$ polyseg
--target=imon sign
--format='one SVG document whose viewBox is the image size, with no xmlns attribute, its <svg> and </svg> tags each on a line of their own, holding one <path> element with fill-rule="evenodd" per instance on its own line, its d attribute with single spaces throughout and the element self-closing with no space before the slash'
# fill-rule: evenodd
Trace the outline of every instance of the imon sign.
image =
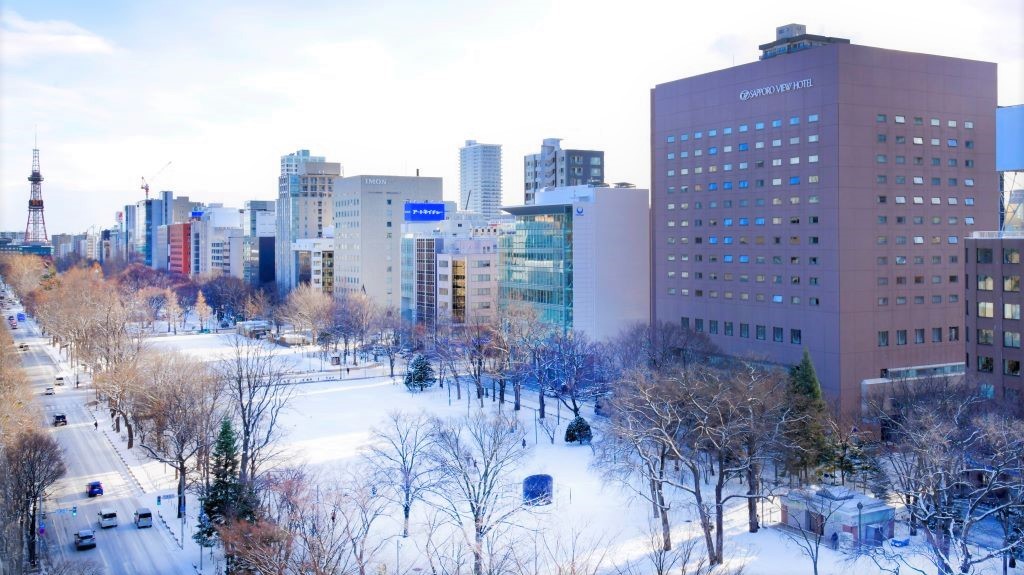
<svg viewBox="0 0 1024 575">
<path fill-rule="evenodd" d="M 445 215 L 445 207 L 443 203 L 406 203 L 404 209 L 404 220 L 410 222 L 439 221 L 443 220 Z"/>
<path fill-rule="evenodd" d="M 797 81 L 768 85 L 750 90 L 742 90 L 739 94 L 740 101 L 745 101 L 762 96 L 768 95 L 772 95 L 805 88 L 813 87 L 812 77 Z"/>
</svg>

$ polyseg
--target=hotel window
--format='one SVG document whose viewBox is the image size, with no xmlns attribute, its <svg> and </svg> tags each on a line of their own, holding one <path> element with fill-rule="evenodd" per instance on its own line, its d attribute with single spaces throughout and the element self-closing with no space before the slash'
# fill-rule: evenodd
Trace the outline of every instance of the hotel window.
<svg viewBox="0 0 1024 575">
<path fill-rule="evenodd" d="M 819 141 L 819 136 L 816 134 L 811 134 L 813 135 L 809 135 L 807 139 L 808 143 L 814 143 Z"/>
<path fill-rule="evenodd" d="M 907 330 L 896 330 L 896 345 L 899 346 L 907 345 Z"/>
<path fill-rule="evenodd" d="M 884 164 L 887 163 L 887 156 L 884 154 L 877 154 L 876 157 L 876 163 L 880 164 Z"/>
<path fill-rule="evenodd" d="M 959 326 L 950 326 L 948 330 L 948 341 L 959 341 Z"/>
<path fill-rule="evenodd" d="M 708 137 L 712 137 L 717 136 L 717 130 L 713 129 L 712 129 L 708 131 Z"/>
<path fill-rule="evenodd" d="M 740 132 L 747 132 L 748 130 L 748 125 L 746 124 L 740 124 L 738 130 Z"/>
<path fill-rule="evenodd" d="M 906 137 L 901 135 L 897 135 L 895 140 L 897 144 L 905 144 L 906 140 Z"/>
<path fill-rule="evenodd" d="M 1008 303 L 1004 303 L 1003 319 L 1020 320 L 1020 304 Z"/>
<path fill-rule="evenodd" d="M 937 118 L 931 118 L 930 121 L 930 125 L 933 126 L 937 127 L 941 125 L 940 120 Z"/>
<path fill-rule="evenodd" d="M 974 204 L 974 198 L 972 197 L 967 197 L 965 198 L 964 199 L 964 205 L 971 206 L 975 205 Z"/>
<path fill-rule="evenodd" d="M 808 183 L 818 183 L 819 181 L 819 176 L 815 175 L 808 176 L 808 180 L 807 178 Z"/>
<path fill-rule="evenodd" d="M 797 137 L 792 137 L 788 140 L 790 145 L 795 145 L 800 143 L 800 139 L 797 135 Z"/>
<path fill-rule="evenodd" d="M 877 347 L 889 347 L 889 331 L 877 331 Z"/>
<path fill-rule="evenodd" d="M 764 341 L 766 338 L 766 326 L 762 325 L 756 325 L 755 330 L 755 339 Z"/>
<path fill-rule="evenodd" d="M 915 331 L 915 344 L 921 344 L 925 343 L 925 328 L 916 328 Z"/>
<path fill-rule="evenodd" d="M 977 371 L 982 372 L 988 373 L 992 373 L 994 364 L 993 358 L 979 355 L 977 358 Z"/>
<path fill-rule="evenodd" d="M 772 142 L 772 147 L 780 147 L 782 144 L 782 140 L 780 139 L 773 139 Z"/>
<path fill-rule="evenodd" d="M 977 304 L 977 313 L 978 317 L 992 318 L 994 313 L 994 307 L 992 302 L 983 302 L 979 301 Z"/>
<path fill-rule="evenodd" d="M 679 138 L 680 142 L 687 141 L 688 141 L 689 137 L 689 134 L 681 134 Z"/>
<path fill-rule="evenodd" d="M 994 330 L 990 329 L 980 328 L 976 332 L 976 343 L 979 345 L 992 345 L 994 341 Z"/>
<path fill-rule="evenodd" d="M 992 276 L 984 274 L 977 274 L 977 290 L 982 291 L 992 291 L 994 288 L 994 280 Z"/>
<path fill-rule="evenodd" d="M 952 187 L 956 187 L 958 182 L 957 178 L 949 178 L 947 184 L 948 182 L 948 186 Z"/>
<path fill-rule="evenodd" d="M 1003 346 L 1009 348 L 1015 348 L 1019 349 L 1021 346 L 1021 341 L 1020 332 L 1004 331 L 1003 338 Z"/>
<path fill-rule="evenodd" d="M 948 236 L 947 239 L 947 243 L 952 245 L 953 244 L 957 244 L 958 242 L 958 237 L 956 236 Z"/>
<path fill-rule="evenodd" d="M 709 334 L 717 334 L 718 332 L 718 320 L 709 320 L 709 324 L 708 331 Z"/>
<path fill-rule="evenodd" d="M 887 118 L 886 114 L 877 114 L 876 117 L 876 122 L 879 123 L 883 123 L 887 122 Z"/>
<path fill-rule="evenodd" d="M 784 340 L 784 329 L 781 327 L 773 327 L 773 342 L 782 343 Z"/>
<path fill-rule="evenodd" d="M 693 134 L 694 139 L 701 139 L 703 136 L 703 132 L 698 131 Z"/>
<path fill-rule="evenodd" d="M 914 185 L 923 185 L 923 177 L 921 176 L 915 176 L 912 181 Z"/>
<path fill-rule="evenodd" d="M 876 142 L 879 143 L 885 143 L 887 140 L 887 135 L 883 133 L 880 133 L 876 135 Z"/>
<path fill-rule="evenodd" d="M 801 344 L 802 337 L 802 333 L 800 329 L 791 329 L 790 334 L 791 344 Z"/>
<path fill-rule="evenodd" d="M 906 204 L 906 197 L 904 196 L 896 196 L 895 199 L 895 203 L 898 204 Z"/>
<path fill-rule="evenodd" d="M 772 120 L 771 124 L 773 128 L 781 127 L 782 123 L 782 119 L 774 119 L 776 120 Z"/>
<path fill-rule="evenodd" d="M 674 143 L 675 141 L 675 136 L 670 136 L 672 135 L 666 137 L 668 138 L 666 139 L 667 143 Z"/>
<path fill-rule="evenodd" d="M 923 138 L 921 137 L 913 137 L 913 141 L 912 139 L 913 144 L 918 145 L 923 145 Z"/>
<path fill-rule="evenodd" d="M 755 130 L 761 130 L 765 128 L 765 126 L 764 122 L 756 122 L 755 125 Z"/>
<path fill-rule="evenodd" d="M 924 198 L 920 196 L 916 196 L 914 197 L 913 198 L 913 204 L 918 205 L 922 205 L 924 204 L 923 199 Z"/>
<path fill-rule="evenodd" d="M 789 118 L 789 125 L 799 125 L 800 121 L 800 119 L 798 116 L 794 116 Z"/>
<path fill-rule="evenodd" d="M 974 179 L 969 178 L 964 180 L 964 183 L 965 187 L 973 187 L 974 185 Z"/>
<path fill-rule="evenodd" d="M 940 343 L 942 340 L 942 328 L 931 328 L 931 339 L 932 343 Z"/>
<path fill-rule="evenodd" d="M 898 124 L 902 124 L 906 123 L 906 121 L 905 116 L 901 115 L 895 115 L 894 118 L 894 122 Z"/>
<path fill-rule="evenodd" d="M 1021 362 L 1017 360 L 1003 358 L 1003 374 L 1011 376 L 1020 376 L 1021 372 Z"/>
<path fill-rule="evenodd" d="M 726 127 L 724 128 L 723 129 L 723 135 L 727 135 L 732 134 L 733 130 L 731 127 Z"/>
</svg>

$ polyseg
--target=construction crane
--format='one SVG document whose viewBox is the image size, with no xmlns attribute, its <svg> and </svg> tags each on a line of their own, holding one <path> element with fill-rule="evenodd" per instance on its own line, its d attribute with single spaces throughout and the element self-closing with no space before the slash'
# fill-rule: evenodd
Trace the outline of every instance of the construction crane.
<svg viewBox="0 0 1024 575">
<path fill-rule="evenodd" d="M 142 182 L 140 188 L 145 191 L 145 197 L 148 201 L 149 197 L 149 184 L 146 179 L 147 178 L 143 177 L 141 178 Z M 168 161 L 164 166 L 157 171 L 154 175 L 149 178 L 149 182 L 153 181 L 173 162 Z"/>
</svg>

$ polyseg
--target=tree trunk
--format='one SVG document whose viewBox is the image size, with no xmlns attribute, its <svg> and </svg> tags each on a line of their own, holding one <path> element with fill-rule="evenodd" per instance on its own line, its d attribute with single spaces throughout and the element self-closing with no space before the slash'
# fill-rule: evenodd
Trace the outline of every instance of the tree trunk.
<svg viewBox="0 0 1024 575">
<path fill-rule="evenodd" d="M 403 538 L 408 538 L 410 517 L 411 506 L 407 501 L 403 506 L 403 532 L 402 534 Z"/>
<path fill-rule="evenodd" d="M 747 474 L 748 489 L 747 493 L 750 497 L 747 499 L 749 532 L 758 533 L 760 525 L 757 509 L 758 498 L 760 497 L 760 466 L 752 463 L 748 466 L 746 476 Z"/>
<path fill-rule="evenodd" d="M 31 503 L 28 521 L 26 526 L 26 530 L 28 537 L 28 556 L 30 565 L 35 565 L 37 560 L 36 547 L 36 543 L 37 535 L 36 531 L 37 519 L 37 500 L 34 498 Z"/>
<path fill-rule="evenodd" d="M 134 431 L 133 427 L 126 416 L 123 416 L 125 424 L 125 428 L 127 435 L 127 449 L 132 449 L 134 445 Z"/>
<path fill-rule="evenodd" d="M 539 419 L 545 419 L 545 399 L 542 387 L 539 392 L 538 400 L 539 404 Z"/>
<path fill-rule="evenodd" d="M 514 406 L 514 411 L 521 411 L 521 393 L 522 389 L 521 382 L 517 379 L 513 382 Z"/>
<path fill-rule="evenodd" d="M 177 463 L 178 484 L 177 491 L 177 502 L 178 504 L 176 517 L 180 519 L 183 515 L 185 504 L 186 472 L 187 472 L 186 461 L 179 459 Z"/>
<path fill-rule="evenodd" d="M 723 564 L 723 547 L 724 539 L 723 522 L 724 506 L 722 502 L 724 475 L 720 473 L 715 489 L 715 538 L 716 548 L 713 557 L 708 561 L 712 565 Z"/>
<path fill-rule="evenodd" d="M 476 520 L 477 525 L 473 550 L 474 571 L 474 575 L 484 575 L 483 562 L 483 535 L 480 523 L 480 520 Z"/>
<path fill-rule="evenodd" d="M 505 396 L 507 381 L 503 378 L 501 378 L 498 383 L 499 397 L 498 401 L 499 407 L 504 405 L 505 401 Z"/>
</svg>

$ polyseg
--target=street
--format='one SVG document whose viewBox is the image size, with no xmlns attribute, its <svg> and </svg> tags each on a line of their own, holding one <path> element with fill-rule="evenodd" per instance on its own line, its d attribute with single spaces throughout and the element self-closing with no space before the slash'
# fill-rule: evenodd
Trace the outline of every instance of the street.
<svg viewBox="0 0 1024 575">
<path fill-rule="evenodd" d="M 62 372 L 68 382 L 60 386 L 54 384 L 59 369 L 52 355 L 55 351 L 47 347 L 32 325 L 22 322 L 17 330 L 12 331 L 16 343 L 27 342 L 30 349 L 21 352 L 24 369 L 41 407 L 44 428 L 49 429 L 63 448 L 67 474 L 54 485 L 42 507 L 46 514 L 42 522 L 45 527 L 40 543 L 40 556 L 57 563 L 62 557 L 73 562 L 88 559 L 102 565 L 111 575 L 194 573 L 192 565 L 173 541 L 166 527 L 156 520 L 151 528 L 139 529 L 132 523 L 134 511 L 141 506 L 154 509 L 155 497 L 142 492 L 104 434 L 93 426 L 98 416 L 100 426 L 110 425 L 110 418 L 93 408 L 95 399 L 91 384 L 76 389 L 74 374 L 67 371 Z M 75 550 L 74 533 L 83 528 L 94 528 L 96 543 L 95 549 Z M 104 529 L 99 528 L 98 515 L 101 508 L 116 510 L 118 526 Z M 86 483 L 101 480 L 105 494 L 91 498 L 86 496 Z M 54 414 L 66 414 L 67 426 L 53 426 Z M 54 387 L 54 395 L 44 395 L 44 389 Z"/>
</svg>

